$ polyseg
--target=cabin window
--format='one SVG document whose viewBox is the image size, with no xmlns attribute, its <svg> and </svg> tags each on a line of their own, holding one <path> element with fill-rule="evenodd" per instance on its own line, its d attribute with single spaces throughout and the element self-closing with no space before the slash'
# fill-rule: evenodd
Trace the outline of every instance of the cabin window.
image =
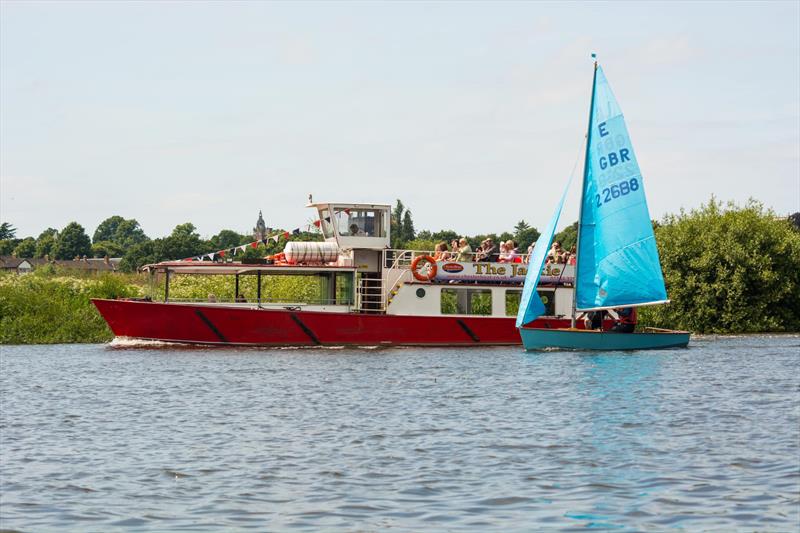
<svg viewBox="0 0 800 533">
<path fill-rule="evenodd" d="M 448 314 L 475 315 L 491 315 L 492 309 L 492 297 L 491 290 L 482 289 L 448 288 L 441 290 L 441 314 Z"/>
<path fill-rule="evenodd" d="M 367 209 L 341 209 L 337 208 L 335 211 L 335 219 L 338 232 L 340 236 L 344 236 L 381 237 L 385 237 L 386 233 L 383 221 L 382 211 Z"/>
<path fill-rule="evenodd" d="M 505 298 L 506 316 L 516 316 L 518 313 L 522 292 L 521 290 L 506 290 Z M 552 290 L 539 290 L 538 293 L 545 307 L 544 316 L 555 316 L 555 292 Z"/>
</svg>

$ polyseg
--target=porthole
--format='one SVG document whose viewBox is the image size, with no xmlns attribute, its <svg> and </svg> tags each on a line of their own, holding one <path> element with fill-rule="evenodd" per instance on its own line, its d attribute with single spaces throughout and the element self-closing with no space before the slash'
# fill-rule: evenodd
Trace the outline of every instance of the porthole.
<svg viewBox="0 0 800 533">
<path fill-rule="evenodd" d="M 426 294 L 426 292 L 424 288 L 418 288 L 416 291 L 416 296 L 419 298 L 424 298 Z"/>
</svg>

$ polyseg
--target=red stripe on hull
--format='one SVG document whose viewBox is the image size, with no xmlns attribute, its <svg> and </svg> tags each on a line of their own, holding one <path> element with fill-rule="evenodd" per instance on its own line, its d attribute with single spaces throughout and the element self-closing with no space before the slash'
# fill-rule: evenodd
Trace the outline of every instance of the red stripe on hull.
<svg viewBox="0 0 800 533">
<path fill-rule="evenodd" d="M 521 339 L 513 317 L 421 316 L 409 316 L 284 310 L 280 309 L 248 309 L 214 306 L 122 300 L 92 299 L 93 302 L 116 336 L 186 343 L 280 346 L 349 345 L 369 346 L 378 345 L 428 345 L 451 346 L 478 345 L 521 345 Z M 569 319 L 541 318 L 532 323 L 532 327 L 543 328 L 569 327 Z"/>
</svg>

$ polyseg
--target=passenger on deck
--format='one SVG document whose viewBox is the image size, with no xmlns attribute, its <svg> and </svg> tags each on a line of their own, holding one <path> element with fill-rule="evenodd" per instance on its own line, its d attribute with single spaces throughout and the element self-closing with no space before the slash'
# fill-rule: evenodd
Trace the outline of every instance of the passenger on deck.
<svg viewBox="0 0 800 533">
<path fill-rule="evenodd" d="M 512 240 L 506 241 L 508 262 L 517 263 L 521 262 L 517 248 L 517 243 Z"/>
<path fill-rule="evenodd" d="M 506 263 L 510 262 L 509 255 L 508 246 L 506 242 L 501 242 L 499 246 L 500 251 L 497 262 Z"/>
<path fill-rule="evenodd" d="M 456 261 L 463 262 L 468 262 L 472 261 L 472 249 L 468 242 L 465 238 L 461 238 L 458 243 L 459 247 L 457 248 L 458 252 L 456 257 Z"/>
<path fill-rule="evenodd" d="M 449 257 L 450 253 L 445 242 L 439 242 L 435 247 L 434 253 L 433 257 L 435 261 L 445 261 Z"/>
<path fill-rule="evenodd" d="M 550 250 L 548 253 L 547 260 L 547 264 L 556 263 L 565 263 L 564 251 L 561 246 L 560 242 L 554 241 Z"/>
<path fill-rule="evenodd" d="M 531 244 L 527 249 L 527 252 L 523 260 L 525 264 L 529 263 L 535 246 L 535 244 Z"/>
<path fill-rule="evenodd" d="M 576 245 L 573 245 L 570 249 L 569 254 L 568 252 L 567 264 L 570 265 L 576 265 Z"/>
<path fill-rule="evenodd" d="M 481 247 L 477 250 L 476 255 L 476 261 L 481 262 L 495 262 L 497 259 L 497 249 L 493 242 L 491 238 L 487 238 L 481 243 Z"/>
<path fill-rule="evenodd" d="M 247 301 L 245 295 L 242 293 L 241 293 L 236 296 L 235 301 L 238 303 L 246 303 Z"/>
<path fill-rule="evenodd" d="M 350 224 L 349 231 L 350 236 L 364 236 L 365 234 L 359 227 L 356 223 Z"/>
</svg>

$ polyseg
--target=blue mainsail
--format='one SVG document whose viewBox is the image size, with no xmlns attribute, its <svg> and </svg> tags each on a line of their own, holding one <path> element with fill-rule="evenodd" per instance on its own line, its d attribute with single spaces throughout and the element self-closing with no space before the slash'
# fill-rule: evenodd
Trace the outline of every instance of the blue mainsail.
<svg viewBox="0 0 800 533">
<path fill-rule="evenodd" d="M 583 310 L 653 304 L 665 302 L 667 298 L 655 240 L 647 206 L 642 178 L 621 110 L 602 70 L 598 65 L 595 75 L 583 188 L 576 280 L 577 310 Z"/>
<path fill-rule="evenodd" d="M 555 231 L 570 184 L 573 176 L 570 176 L 561 198 L 547 226 L 537 240 L 529 261 L 515 327 L 518 328 L 533 321 L 544 313 L 545 307 L 536 290 L 541 276 L 548 251 L 551 245 Z"/>
</svg>

